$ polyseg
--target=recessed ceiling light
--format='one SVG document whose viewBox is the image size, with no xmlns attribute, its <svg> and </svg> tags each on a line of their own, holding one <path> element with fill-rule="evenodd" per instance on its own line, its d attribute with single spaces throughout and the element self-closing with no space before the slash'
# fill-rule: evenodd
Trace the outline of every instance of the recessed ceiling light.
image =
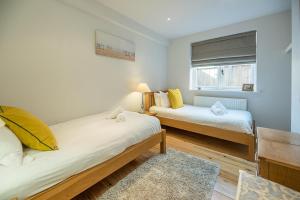
<svg viewBox="0 0 300 200">
<path fill-rule="evenodd" d="M 167 21 L 171 21 L 171 18 L 169 17 L 168 16 Z"/>
</svg>

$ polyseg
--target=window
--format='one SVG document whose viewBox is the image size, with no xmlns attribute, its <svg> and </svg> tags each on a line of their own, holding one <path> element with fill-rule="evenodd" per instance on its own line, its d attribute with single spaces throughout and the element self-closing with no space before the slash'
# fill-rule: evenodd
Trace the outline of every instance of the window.
<svg viewBox="0 0 300 200">
<path fill-rule="evenodd" d="M 251 32 L 240 33 L 236 34 L 193 43 L 191 45 L 191 75 L 190 79 L 191 81 L 190 88 L 193 90 L 218 90 L 241 91 L 244 84 L 254 84 L 254 90 L 256 90 L 256 31 L 249 31 Z"/>
<path fill-rule="evenodd" d="M 191 68 L 191 74 L 192 80 L 191 85 L 191 89 L 196 90 L 220 90 L 241 91 L 243 84 L 252 84 L 256 85 L 256 64 L 254 63 L 252 64 L 237 64 L 233 65 L 213 66 L 205 66 Z"/>
</svg>

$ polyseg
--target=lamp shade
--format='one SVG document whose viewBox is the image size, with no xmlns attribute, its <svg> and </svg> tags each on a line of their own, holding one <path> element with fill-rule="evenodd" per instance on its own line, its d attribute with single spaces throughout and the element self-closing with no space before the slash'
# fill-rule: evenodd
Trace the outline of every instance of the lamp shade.
<svg viewBox="0 0 300 200">
<path fill-rule="evenodd" d="M 140 83 L 137 88 L 137 92 L 145 93 L 146 92 L 151 92 L 150 88 L 149 87 L 146 83 Z"/>
</svg>

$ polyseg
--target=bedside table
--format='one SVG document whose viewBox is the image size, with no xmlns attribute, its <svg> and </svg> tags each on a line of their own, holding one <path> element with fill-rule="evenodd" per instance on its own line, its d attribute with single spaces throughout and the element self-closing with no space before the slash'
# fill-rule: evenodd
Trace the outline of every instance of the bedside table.
<svg viewBox="0 0 300 200">
<path fill-rule="evenodd" d="M 257 129 L 258 141 L 258 157 L 259 175 L 262 177 L 286 186 L 291 188 L 297 191 L 300 191 L 300 135 L 284 131 L 258 127 Z"/>
<path fill-rule="evenodd" d="M 156 113 L 145 111 L 144 115 L 145 114 L 151 116 L 156 116 L 158 114 Z"/>
</svg>

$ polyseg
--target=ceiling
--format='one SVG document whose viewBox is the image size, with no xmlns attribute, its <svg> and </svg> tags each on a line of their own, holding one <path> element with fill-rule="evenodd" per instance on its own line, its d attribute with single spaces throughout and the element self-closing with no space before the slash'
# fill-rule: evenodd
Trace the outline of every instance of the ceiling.
<svg viewBox="0 0 300 200">
<path fill-rule="evenodd" d="M 290 0 L 97 0 L 97 1 L 129 18 L 169 39 L 177 38 L 182 36 L 215 28 L 267 15 L 284 11 L 290 9 L 291 4 Z M 168 18 L 172 19 L 169 21 L 166 19 Z"/>
</svg>

